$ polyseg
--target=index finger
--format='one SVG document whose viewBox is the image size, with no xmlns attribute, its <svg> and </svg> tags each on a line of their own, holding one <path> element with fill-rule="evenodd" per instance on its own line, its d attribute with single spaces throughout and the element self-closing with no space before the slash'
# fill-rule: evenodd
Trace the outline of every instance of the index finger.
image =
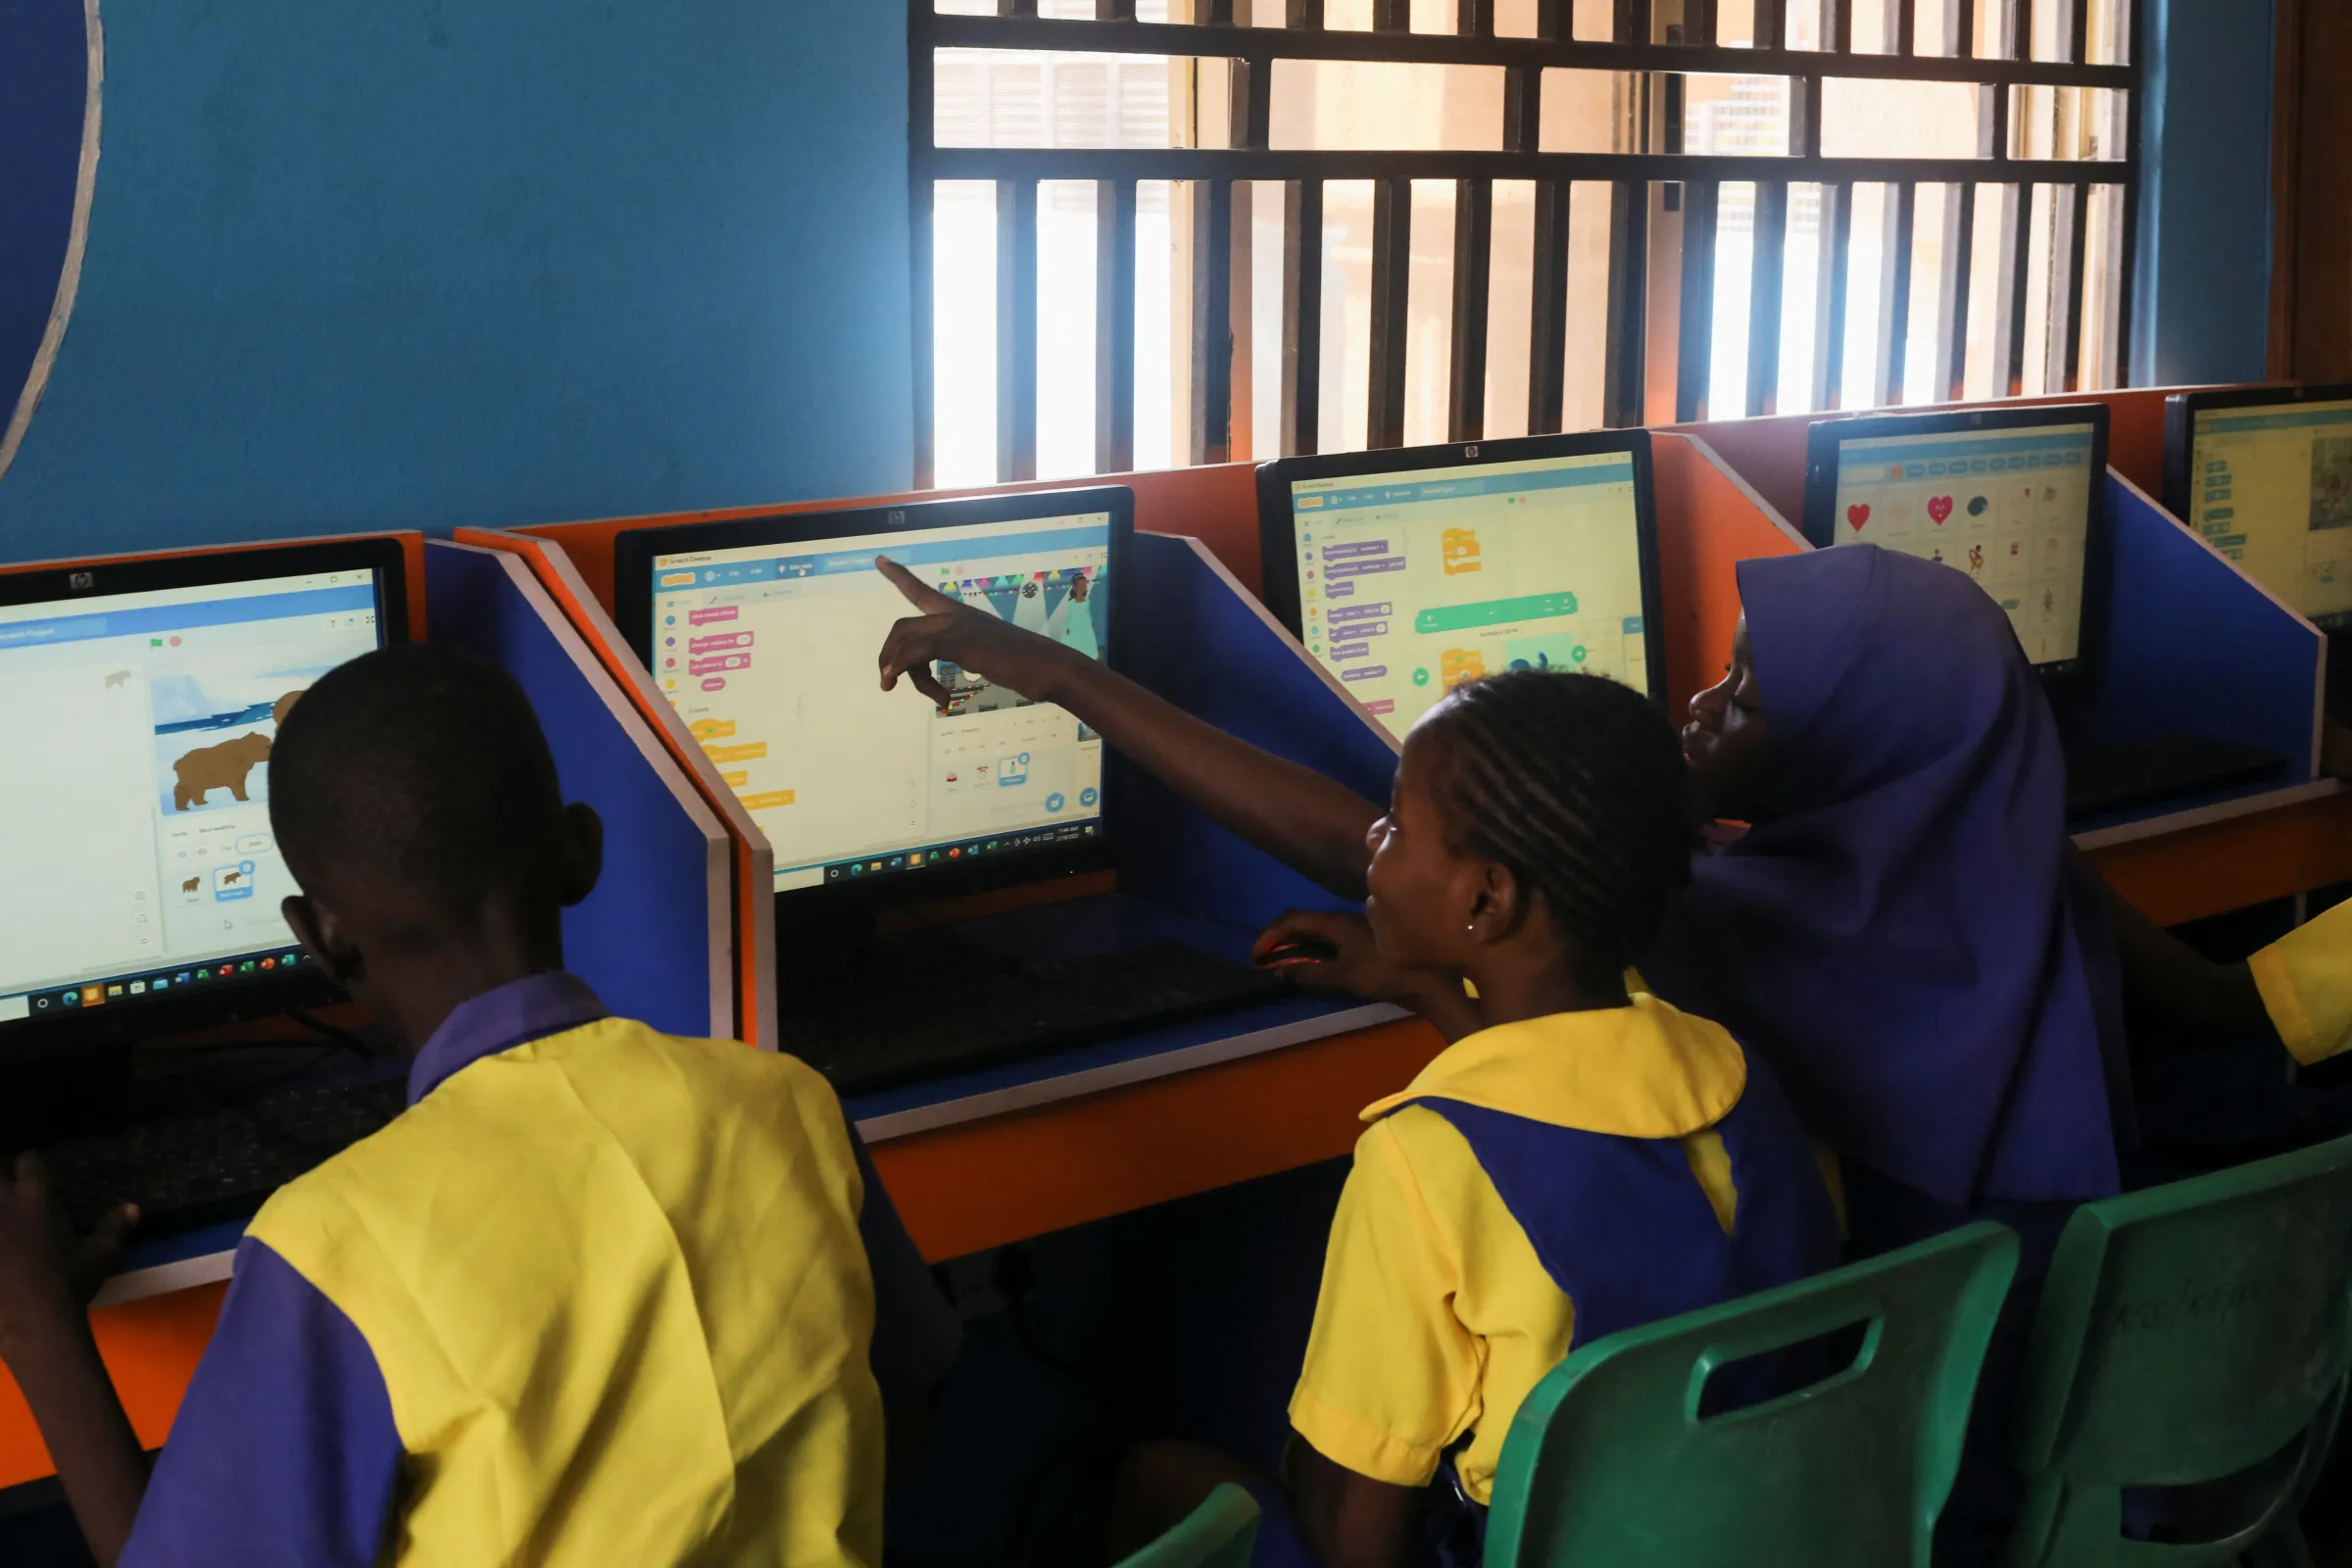
<svg viewBox="0 0 2352 1568">
<path fill-rule="evenodd" d="M 924 583 L 904 566 L 885 556 L 876 556 L 874 564 L 877 570 L 901 592 L 912 605 L 928 612 L 939 612 L 959 608 L 956 601 Z"/>
</svg>

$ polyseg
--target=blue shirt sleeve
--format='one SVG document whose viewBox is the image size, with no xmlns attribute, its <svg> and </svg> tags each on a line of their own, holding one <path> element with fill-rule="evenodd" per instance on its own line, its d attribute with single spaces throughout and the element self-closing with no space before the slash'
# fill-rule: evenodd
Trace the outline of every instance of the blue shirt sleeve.
<svg viewBox="0 0 2352 1568">
<path fill-rule="evenodd" d="M 364 1338 L 346 1316 L 279 1255 L 256 1240 L 241 1241 L 220 1317 L 154 1471 L 122 1562 L 124 1568 L 223 1562 L 365 1568 L 378 1561 L 392 1513 L 402 1451 L 382 1376 Z"/>
</svg>

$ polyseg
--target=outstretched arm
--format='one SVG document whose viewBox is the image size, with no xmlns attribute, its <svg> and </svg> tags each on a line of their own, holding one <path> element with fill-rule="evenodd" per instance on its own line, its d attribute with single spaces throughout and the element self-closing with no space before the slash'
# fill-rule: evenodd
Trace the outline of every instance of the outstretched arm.
<svg viewBox="0 0 2352 1568">
<path fill-rule="evenodd" d="M 2122 972 L 2127 1027 L 2134 1036 L 2167 1040 L 2185 1046 L 2226 1046 L 2278 1037 L 2246 962 L 2221 964 L 2208 959 L 2159 926 L 2102 880 Z"/>
<path fill-rule="evenodd" d="M 1113 746 L 1231 831 L 1343 897 L 1362 898 L 1368 854 L 1364 836 L 1382 808 L 1319 773 L 1272 755 L 1196 718 L 1091 658 L 945 596 L 885 557 L 875 564 L 919 612 L 895 623 L 880 654 L 881 686 L 893 690 L 902 675 L 934 704 L 949 701 L 931 666 L 944 660 L 1025 696 L 1067 709 Z"/>
</svg>

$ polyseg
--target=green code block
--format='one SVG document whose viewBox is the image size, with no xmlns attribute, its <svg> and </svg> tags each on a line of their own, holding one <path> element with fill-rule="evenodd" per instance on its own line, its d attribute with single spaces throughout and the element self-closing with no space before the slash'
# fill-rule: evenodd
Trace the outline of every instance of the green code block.
<svg viewBox="0 0 2352 1568">
<path fill-rule="evenodd" d="M 1576 614 L 1579 606 L 1573 593 L 1561 592 L 1495 600 L 1423 610 L 1416 614 L 1413 625 L 1416 633 L 1433 634 L 1490 626 L 1504 623 Z"/>
</svg>

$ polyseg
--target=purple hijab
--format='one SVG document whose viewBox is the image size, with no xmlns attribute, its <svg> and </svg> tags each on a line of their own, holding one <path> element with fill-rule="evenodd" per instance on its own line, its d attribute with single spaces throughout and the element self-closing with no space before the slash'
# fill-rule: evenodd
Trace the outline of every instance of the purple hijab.
<svg viewBox="0 0 2352 1568">
<path fill-rule="evenodd" d="M 2101 1031 L 2113 1031 L 2113 956 L 2094 883 L 2072 861 L 2064 827 L 2064 761 L 2050 710 L 2003 612 L 1962 572 L 1869 545 L 1741 563 L 1738 574 L 1771 750 L 1766 819 L 1723 854 L 1697 863 L 1693 884 L 1642 973 L 1661 998 L 1720 1021 L 1770 1062 L 1810 1131 L 1843 1156 L 1960 1209 L 1991 1200 L 2080 1200 L 2114 1194 L 2120 1183 Z"/>
</svg>

